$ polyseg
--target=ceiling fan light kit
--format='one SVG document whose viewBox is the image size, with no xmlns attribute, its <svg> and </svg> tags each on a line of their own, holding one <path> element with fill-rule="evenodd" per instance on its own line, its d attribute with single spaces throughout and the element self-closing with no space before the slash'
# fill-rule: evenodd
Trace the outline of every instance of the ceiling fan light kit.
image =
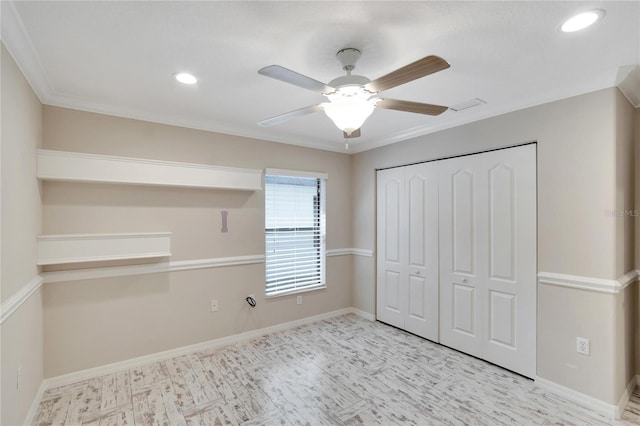
<svg viewBox="0 0 640 426">
<path fill-rule="evenodd" d="M 289 119 L 319 111 L 323 111 L 343 133 L 345 138 L 359 137 L 361 127 L 376 107 L 429 115 L 439 115 L 449 108 L 444 106 L 381 98 L 375 97 L 378 93 L 436 72 L 449 68 L 449 63 L 437 56 L 428 56 L 392 72 L 373 81 L 363 76 L 351 74 L 361 53 L 358 49 L 347 48 L 337 51 L 336 55 L 347 75 L 333 79 L 328 85 L 278 65 L 271 65 L 258 70 L 259 74 L 286 82 L 321 94 L 327 97 L 329 101 L 283 114 L 260 121 L 259 126 L 270 126 L 279 124 Z"/>
<path fill-rule="evenodd" d="M 353 98 L 355 99 L 346 99 L 334 102 L 324 103 L 324 112 L 333 122 L 337 128 L 341 130 L 349 136 L 351 136 L 352 132 L 360 128 L 372 113 L 374 109 L 375 103 L 365 99 Z"/>
</svg>

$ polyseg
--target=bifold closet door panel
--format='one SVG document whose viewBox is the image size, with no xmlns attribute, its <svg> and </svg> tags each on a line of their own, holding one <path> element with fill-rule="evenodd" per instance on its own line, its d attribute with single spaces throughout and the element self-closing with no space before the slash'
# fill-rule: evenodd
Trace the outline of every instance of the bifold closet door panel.
<svg viewBox="0 0 640 426">
<path fill-rule="evenodd" d="M 404 328 L 404 319 L 407 308 L 407 290 L 406 281 L 407 273 L 406 268 L 407 250 L 405 242 L 407 233 L 406 222 L 403 218 L 406 212 L 404 205 L 405 180 L 403 168 L 390 169 L 378 171 L 377 176 L 377 306 L 376 316 L 378 320 L 400 328 Z"/>
<path fill-rule="evenodd" d="M 478 357 L 482 357 L 482 323 L 483 311 L 481 291 L 481 281 L 484 274 L 482 257 L 485 239 L 481 228 L 487 217 L 482 217 L 485 203 L 482 173 L 482 161 L 475 155 L 439 161 L 439 223 L 440 281 L 440 343 Z"/>
<path fill-rule="evenodd" d="M 537 272 L 536 231 L 537 204 L 536 199 L 536 148 L 534 144 L 484 154 L 484 168 L 487 180 L 488 217 L 487 230 L 486 264 L 488 268 L 484 286 L 482 303 L 485 307 L 483 321 L 486 326 L 483 353 L 485 359 L 528 377 L 534 377 L 536 373 L 536 276 Z"/>
<path fill-rule="evenodd" d="M 407 308 L 405 316 L 405 330 L 434 341 L 438 341 L 439 336 L 438 267 L 438 182 L 437 163 L 426 163 L 405 167 L 405 182 L 407 230 L 406 243 L 408 249 L 407 258 Z"/>
<path fill-rule="evenodd" d="M 378 256 L 377 269 L 377 316 L 379 320 L 432 340 L 438 341 L 439 322 L 438 303 L 438 201 L 437 166 L 431 162 L 417 165 L 379 171 L 377 181 L 378 194 L 377 199 L 377 236 L 378 240 L 377 249 Z"/>
<path fill-rule="evenodd" d="M 529 377 L 536 376 L 536 195 L 535 144 L 440 161 L 439 188 L 440 210 L 440 341 L 444 344 L 489 361 Z"/>
</svg>

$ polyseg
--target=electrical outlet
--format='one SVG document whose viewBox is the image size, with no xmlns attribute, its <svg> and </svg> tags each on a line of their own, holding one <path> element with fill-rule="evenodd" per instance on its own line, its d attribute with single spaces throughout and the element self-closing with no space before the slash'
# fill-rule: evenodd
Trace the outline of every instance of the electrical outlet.
<svg viewBox="0 0 640 426">
<path fill-rule="evenodd" d="M 590 355 L 590 340 L 585 338 L 577 337 L 577 352 L 581 354 L 588 355 Z"/>
<path fill-rule="evenodd" d="M 299 295 L 298 297 L 297 295 L 296 302 L 298 305 L 302 304 L 302 296 Z"/>
<path fill-rule="evenodd" d="M 211 302 L 211 308 L 210 306 L 211 312 L 217 312 L 219 307 L 218 306 L 218 300 L 216 299 L 212 299 Z"/>
<path fill-rule="evenodd" d="M 17 369 L 16 380 L 16 389 L 20 389 L 23 377 L 22 370 L 22 365 L 20 364 Z"/>
</svg>

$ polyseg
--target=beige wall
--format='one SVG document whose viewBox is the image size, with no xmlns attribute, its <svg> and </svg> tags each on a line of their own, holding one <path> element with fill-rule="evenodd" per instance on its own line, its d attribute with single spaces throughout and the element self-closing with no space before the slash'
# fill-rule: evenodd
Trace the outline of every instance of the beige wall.
<svg viewBox="0 0 640 426">
<path fill-rule="evenodd" d="M 3 247 L 1 263 L 2 279 L 2 302 L 10 297 L 37 274 L 35 237 L 39 234 L 41 226 L 40 189 L 35 174 L 36 160 L 34 150 L 42 145 L 42 108 L 39 101 L 22 75 L 3 44 L 2 51 L 2 200 L 2 243 Z"/>
<path fill-rule="evenodd" d="M 327 258 L 327 289 L 303 293 L 303 305 L 296 305 L 295 295 L 264 300 L 264 264 L 47 284 L 44 293 L 45 349 L 45 376 L 49 377 L 302 318 L 351 306 L 351 256 L 337 256 Z M 46 182 L 43 186 L 43 225 L 45 233 L 171 231 L 172 261 L 264 254 L 264 195 L 262 191 L 248 192 L 137 186 Z M 51 149 L 262 169 L 268 167 L 328 173 L 327 192 L 327 249 L 352 247 L 350 196 L 351 180 L 350 159 L 348 155 L 71 110 L 53 107 L 44 107 L 44 147 Z M 258 306 L 252 311 L 243 300 L 250 292 L 258 296 Z M 228 210 L 229 233 L 221 233 L 221 210 Z M 214 314 L 209 311 L 210 299 L 219 299 L 220 311 Z"/>
<path fill-rule="evenodd" d="M 620 294 L 616 295 L 615 307 L 616 321 L 613 332 L 615 336 L 615 340 L 614 347 L 618 349 L 615 354 L 615 364 L 614 389 L 617 393 L 619 401 L 628 384 L 635 378 L 636 374 L 635 361 L 636 363 L 635 337 L 637 326 L 638 304 L 638 285 L 634 284 L 626 287 Z"/>
<path fill-rule="evenodd" d="M 635 109 L 620 91 L 616 90 L 616 105 L 615 112 L 616 126 L 615 130 L 616 152 L 616 161 L 615 165 L 616 175 L 616 203 L 615 210 L 624 214 L 612 217 L 616 224 L 616 277 L 635 269 L 635 231 L 634 222 L 635 176 L 634 142 L 635 132 Z"/>
<path fill-rule="evenodd" d="M 637 299 L 636 328 L 635 333 L 636 351 L 635 355 L 636 361 L 636 374 L 640 376 L 640 299 Z M 635 113 L 635 149 L 634 156 L 636 165 L 640 165 L 640 108 L 636 108 Z M 635 218 L 635 248 L 635 266 L 637 270 L 640 270 L 640 218 Z M 635 208 L 640 212 L 640 172 L 635 172 Z M 639 296 L 640 298 L 640 291 L 638 291 Z"/>
<path fill-rule="evenodd" d="M 42 106 L 3 45 L 1 51 L 1 164 L 1 250 L 0 289 L 2 302 L 6 301 L 37 275 L 35 242 L 41 228 L 41 211 L 40 190 L 35 175 L 35 151 L 42 143 L 41 115 Z M 42 321 L 41 291 L 37 291 L 0 326 L 2 379 L 1 392 L 1 413 L 0 424 L 13 425 L 22 423 L 41 383 L 43 374 Z M 18 368 L 21 364 L 23 377 L 20 389 L 16 385 Z"/>
<path fill-rule="evenodd" d="M 375 248 L 375 169 L 537 141 L 538 184 L 538 271 L 610 279 L 618 279 L 620 266 L 617 259 L 617 221 L 605 212 L 615 209 L 618 198 L 616 191 L 616 108 L 620 98 L 617 89 L 608 89 L 499 116 L 358 154 L 352 160 L 353 171 L 354 247 L 371 249 Z M 616 359 L 613 328 L 616 323 L 616 300 L 614 296 L 543 285 L 539 289 L 538 312 L 538 375 L 544 378 L 608 402 L 617 404 L 620 391 L 614 383 Z M 375 260 L 360 259 L 354 262 L 354 307 L 375 313 Z M 590 337 L 593 354 L 588 358 L 575 352 L 575 336 Z M 624 193 L 621 200 L 629 201 Z M 624 181 L 629 176 L 619 176 Z M 627 247 L 627 240 L 620 246 Z"/>
<path fill-rule="evenodd" d="M 636 163 L 634 158 L 635 132 L 635 109 L 623 95 L 620 91 L 616 91 L 616 107 L 615 111 L 616 127 L 615 131 L 616 151 L 616 211 L 624 213 L 611 218 L 616 222 L 616 274 L 620 276 L 635 269 L 635 225 L 634 208 L 635 192 L 635 167 Z M 634 340 L 636 325 L 635 317 L 637 310 L 637 284 L 633 284 L 616 296 L 615 314 L 617 319 L 614 331 L 616 338 L 614 346 L 616 353 L 614 387 L 619 399 L 629 383 L 636 376 L 635 363 L 635 344 Z"/>
</svg>

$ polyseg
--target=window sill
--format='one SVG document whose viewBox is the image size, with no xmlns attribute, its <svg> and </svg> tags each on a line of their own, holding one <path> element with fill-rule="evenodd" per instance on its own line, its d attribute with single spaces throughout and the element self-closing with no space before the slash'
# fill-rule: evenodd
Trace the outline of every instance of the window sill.
<svg viewBox="0 0 640 426">
<path fill-rule="evenodd" d="M 323 284 L 309 288 L 297 289 L 279 293 L 269 295 L 265 295 L 265 299 L 270 299 L 282 297 L 297 294 L 309 292 L 320 290 L 324 290 L 327 288 L 326 284 Z"/>
</svg>

